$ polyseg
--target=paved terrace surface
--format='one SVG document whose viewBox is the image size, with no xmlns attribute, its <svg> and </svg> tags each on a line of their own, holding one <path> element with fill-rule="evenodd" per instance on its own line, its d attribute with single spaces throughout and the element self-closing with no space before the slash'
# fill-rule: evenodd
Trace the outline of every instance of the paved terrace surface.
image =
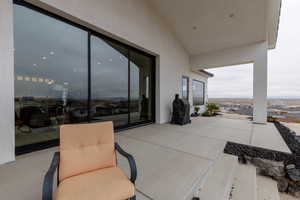
<svg viewBox="0 0 300 200">
<path fill-rule="evenodd" d="M 154 124 L 121 132 L 116 134 L 116 139 L 124 149 L 134 155 L 138 166 L 137 193 L 137 200 L 155 199 L 160 200 L 183 200 L 195 184 L 203 181 L 205 176 L 218 157 L 220 157 L 227 141 L 229 141 L 252 145 L 285 152 L 290 152 L 279 134 L 273 124 L 262 125 L 254 124 L 246 120 L 240 120 L 217 118 L 206 118 L 200 117 L 192 120 L 192 124 L 181 126 L 166 124 Z M 41 189 L 43 177 L 49 166 L 53 152 L 57 151 L 57 148 L 50 149 L 17 157 L 17 161 L 0 166 L 0 195 L 1 199 L 17 200 L 41 200 Z M 118 158 L 118 163 L 120 167 L 128 171 L 128 167 L 126 161 L 122 158 Z"/>
</svg>

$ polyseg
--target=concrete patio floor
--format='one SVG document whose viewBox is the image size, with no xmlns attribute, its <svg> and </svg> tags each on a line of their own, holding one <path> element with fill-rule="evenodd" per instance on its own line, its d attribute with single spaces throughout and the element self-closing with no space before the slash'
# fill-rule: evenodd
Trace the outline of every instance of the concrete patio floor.
<svg viewBox="0 0 300 200">
<path fill-rule="evenodd" d="M 159 200 L 182 200 L 188 197 L 194 187 L 203 184 L 206 175 L 216 161 L 222 154 L 225 145 L 227 141 L 237 142 L 284 152 L 290 152 L 288 148 L 277 131 L 273 124 L 259 125 L 246 120 L 240 120 L 217 118 L 206 118 L 200 117 L 192 120 L 192 124 L 184 126 L 180 126 L 168 124 L 154 124 L 124 131 L 116 133 L 116 139 L 124 149 L 134 155 L 138 168 L 138 178 L 136 183 L 138 200 L 156 199 Z M 1 199 L 20 200 L 41 200 L 41 188 L 43 177 L 49 166 L 53 152 L 57 151 L 57 148 L 50 149 L 17 157 L 17 161 L 0 166 L 0 193 Z M 128 165 L 124 158 L 118 157 L 118 165 L 122 168 L 128 171 Z"/>
</svg>

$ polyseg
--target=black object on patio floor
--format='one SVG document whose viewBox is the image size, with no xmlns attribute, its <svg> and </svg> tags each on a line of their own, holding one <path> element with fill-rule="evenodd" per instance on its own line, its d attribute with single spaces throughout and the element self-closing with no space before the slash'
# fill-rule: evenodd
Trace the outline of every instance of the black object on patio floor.
<svg viewBox="0 0 300 200">
<path fill-rule="evenodd" d="M 171 124 L 175 124 L 184 125 L 190 123 L 191 123 L 190 116 L 190 105 L 188 101 L 181 99 L 180 99 L 178 94 L 175 95 L 175 99 L 173 102 L 172 107 L 173 105 L 173 110 Z"/>
</svg>

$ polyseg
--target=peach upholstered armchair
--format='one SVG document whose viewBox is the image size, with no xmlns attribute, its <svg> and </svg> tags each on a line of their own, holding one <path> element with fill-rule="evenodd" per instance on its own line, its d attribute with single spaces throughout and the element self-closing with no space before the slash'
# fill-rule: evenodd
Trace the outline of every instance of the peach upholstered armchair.
<svg viewBox="0 0 300 200">
<path fill-rule="evenodd" d="M 116 143 L 114 143 L 114 135 L 112 122 L 103 122 L 99 123 L 84 124 L 72 125 L 64 125 L 60 127 L 60 152 L 55 153 L 50 167 L 45 176 L 43 187 L 43 200 L 126 200 L 135 200 L 135 188 L 134 184 L 136 179 L 137 173 L 135 162 L 133 157 L 127 153 Z M 131 178 L 129 179 L 125 173 L 121 169 L 117 167 L 116 154 L 116 150 L 128 159 L 131 170 Z M 57 180 L 58 186 L 56 194 L 56 198 L 52 198 L 53 192 L 53 180 L 57 169 Z"/>
</svg>

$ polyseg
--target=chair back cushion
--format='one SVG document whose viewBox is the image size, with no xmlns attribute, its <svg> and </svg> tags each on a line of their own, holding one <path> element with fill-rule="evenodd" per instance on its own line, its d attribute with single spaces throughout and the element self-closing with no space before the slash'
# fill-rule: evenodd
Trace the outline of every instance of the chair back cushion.
<svg viewBox="0 0 300 200">
<path fill-rule="evenodd" d="M 64 125 L 60 127 L 60 156 L 59 179 L 60 181 L 73 176 L 92 171 L 104 168 L 112 167 L 116 167 L 116 157 L 114 147 L 114 141 L 113 122 L 102 122 L 100 123 L 81 124 L 71 125 Z"/>
</svg>

